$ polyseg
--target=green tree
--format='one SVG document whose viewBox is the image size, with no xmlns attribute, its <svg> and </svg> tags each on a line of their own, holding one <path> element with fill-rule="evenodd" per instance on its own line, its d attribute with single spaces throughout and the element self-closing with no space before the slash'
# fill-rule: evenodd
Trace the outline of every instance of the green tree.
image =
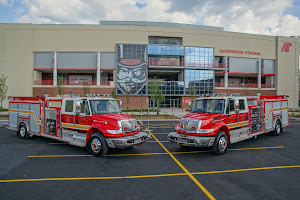
<svg viewBox="0 0 300 200">
<path fill-rule="evenodd" d="M 195 87 L 195 83 L 189 82 L 189 87 L 188 88 L 189 94 L 191 97 L 191 99 L 192 101 L 197 94 L 196 88 Z"/>
<path fill-rule="evenodd" d="M 83 84 L 83 89 L 84 97 L 88 96 L 86 95 L 90 93 L 90 82 L 88 81 L 84 81 Z"/>
<path fill-rule="evenodd" d="M 125 93 L 127 106 L 127 110 L 128 110 L 128 106 L 130 101 L 131 93 L 131 88 L 130 84 L 126 79 L 125 86 Z"/>
<path fill-rule="evenodd" d="M 113 90 L 112 89 L 111 94 L 114 99 L 117 99 L 117 96 L 115 90 Z"/>
<path fill-rule="evenodd" d="M 59 95 L 63 95 L 64 94 L 64 90 L 63 81 L 64 80 L 63 76 L 58 76 L 57 79 L 57 94 Z"/>
<path fill-rule="evenodd" d="M 197 91 L 195 87 L 195 83 L 191 82 L 189 82 L 188 92 L 189 92 L 190 97 L 191 105 L 193 105 L 195 97 L 196 97 L 197 93 Z"/>
<path fill-rule="evenodd" d="M 155 103 L 158 107 L 157 115 L 159 115 L 160 109 L 161 109 L 160 104 L 164 101 L 164 97 L 160 88 L 159 87 L 157 78 L 156 77 L 154 78 L 150 80 L 149 79 L 148 85 L 149 83 L 149 92 L 151 95 L 151 97 L 150 97 L 153 102 L 155 102 Z"/>
<path fill-rule="evenodd" d="M 3 73 L 0 78 L 0 91 L 1 95 L 0 93 L 1 110 L 2 110 L 2 105 L 3 101 L 6 97 L 7 92 L 8 88 L 8 85 L 7 87 L 6 83 L 8 76 L 4 76 Z"/>
</svg>

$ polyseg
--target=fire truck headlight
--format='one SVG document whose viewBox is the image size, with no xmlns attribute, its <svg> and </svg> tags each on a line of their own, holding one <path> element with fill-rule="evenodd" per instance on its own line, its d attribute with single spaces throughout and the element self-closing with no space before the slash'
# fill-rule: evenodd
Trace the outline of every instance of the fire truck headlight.
<svg viewBox="0 0 300 200">
<path fill-rule="evenodd" d="M 120 129 L 118 130 L 107 130 L 108 133 L 113 134 L 122 134 L 122 130 Z"/>
<path fill-rule="evenodd" d="M 181 129 L 180 126 L 175 126 L 175 130 L 178 131 L 182 130 Z"/>
<path fill-rule="evenodd" d="M 214 129 L 200 129 L 196 132 L 199 133 L 209 133 L 214 131 Z"/>
</svg>

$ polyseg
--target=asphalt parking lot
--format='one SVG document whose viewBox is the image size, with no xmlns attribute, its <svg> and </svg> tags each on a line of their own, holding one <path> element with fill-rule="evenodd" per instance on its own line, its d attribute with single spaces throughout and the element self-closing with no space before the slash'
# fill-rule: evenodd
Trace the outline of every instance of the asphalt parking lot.
<svg viewBox="0 0 300 200">
<path fill-rule="evenodd" d="M 265 135 L 259 136 L 255 139 L 247 140 L 230 146 L 229 151 L 224 156 L 217 156 L 211 153 L 210 149 L 205 149 L 180 147 L 167 141 L 167 133 L 174 131 L 175 121 L 164 121 L 150 122 L 150 132 L 153 136 L 151 140 L 138 147 L 120 150 L 114 149 L 109 151 L 108 155 L 100 158 L 91 156 L 86 149 L 73 146 L 46 138 L 36 137 L 25 140 L 17 138 L 14 131 L 6 129 L 4 125 L 0 125 L 0 199 L 296 199 L 300 197 L 300 120 L 290 120 L 291 125 L 284 129 L 284 133 L 280 137 Z M 147 124 L 141 125 L 142 129 L 147 128 Z"/>
</svg>

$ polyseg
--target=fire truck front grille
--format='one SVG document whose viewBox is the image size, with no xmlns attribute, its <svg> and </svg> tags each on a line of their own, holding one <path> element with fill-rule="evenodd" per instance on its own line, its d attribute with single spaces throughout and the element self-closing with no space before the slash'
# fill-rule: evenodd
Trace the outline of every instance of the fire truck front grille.
<svg viewBox="0 0 300 200">
<path fill-rule="evenodd" d="M 125 120 L 121 121 L 121 125 L 122 127 L 123 133 L 133 132 L 138 130 L 137 127 L 137 121 L 134 119 L 130 120 Z"/>
<path fill-rule="evenodd" d="M 180 122 L 180 126 L 182 130 L 183 131 L 189 133 L 196 133 L 199 126 L 199 122 L 200 124 L 201 122 L 200 120 L 190 119 L 182 119 Z"/>
</svg>

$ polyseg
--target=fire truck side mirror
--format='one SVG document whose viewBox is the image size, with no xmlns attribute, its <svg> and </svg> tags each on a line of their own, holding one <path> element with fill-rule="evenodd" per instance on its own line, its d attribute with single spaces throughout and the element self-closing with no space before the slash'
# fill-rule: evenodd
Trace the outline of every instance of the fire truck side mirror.
<svg viewBox="0 0 300 200">
<path fill-rule="evenodd" d="M 80 110 L 76 110 L 75 113 L 75 115 L 80 115 L 81 111 L 80 113 Z"/>
<path fill-rule="evenodd" d="M 189 112 L 191 112 L 192 108 L 191 103 L 192 103 L 190 99 L 189 104 Z"/>
<path fill-rule="evenodd" d="M 122 99 L 120 102 L 120 109 L 122 113 Z"/>
<path fill-rule="evenodd" d="M 237 99 L 235 99 L 234 106 L 234 110 L 237 115 L 239 112 L 239 100 Z"/>
<path fill-rule="evenodd" d="M 261 104 L 261 100 L 259 98 L 258 100 L 258 106 L 262 105 Z"/>
</svg>

